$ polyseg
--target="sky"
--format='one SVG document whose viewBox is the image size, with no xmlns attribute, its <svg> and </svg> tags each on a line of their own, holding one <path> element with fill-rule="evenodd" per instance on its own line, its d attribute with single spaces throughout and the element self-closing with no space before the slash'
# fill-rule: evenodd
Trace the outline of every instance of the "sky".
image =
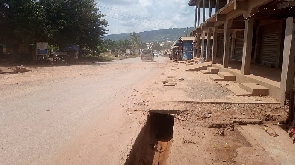
<svg viewBox="0 0 295 165">
<path fill-rule="evenodd" d="M 108 34 L 115 34 L 137 32 L 135 33 L 146 31 L 162 29 L 177 28 L 194 27 L 194 12 L 195 8 L 188 6 L 189 0 L 96 0 L 97 5 L 102 14 L 107 15 L 103 18 L 108 21 Z"/>
</svg>

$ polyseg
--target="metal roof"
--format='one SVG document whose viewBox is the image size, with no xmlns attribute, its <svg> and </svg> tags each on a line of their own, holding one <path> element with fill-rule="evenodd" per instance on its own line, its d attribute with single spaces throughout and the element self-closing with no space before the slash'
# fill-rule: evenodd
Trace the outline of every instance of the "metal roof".
<svg viewBox="0 0 295 165">
<path fill-rule="evenodd" d="M 194 37 L 181 37 L 179 38 L 183 41 L 192 41 L 196 38 Z"/>
</svg>

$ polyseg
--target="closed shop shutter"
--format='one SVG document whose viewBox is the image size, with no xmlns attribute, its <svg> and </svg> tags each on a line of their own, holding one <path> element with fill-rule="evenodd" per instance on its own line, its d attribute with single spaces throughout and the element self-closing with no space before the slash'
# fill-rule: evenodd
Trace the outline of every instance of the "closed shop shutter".
<svg viewBox="0 0 295 165">
<path fill-rule="evenodd" d="M 278 54 L 280 53 L 279 50 L 280 43 L 279 42 L 279 23 L 274 23 L 269 25 L 263 26 L 261 28 L 261 36 L 260 55 L 258 56 L 258 60 L 260 64 L 266 65 L 271 67 L 275 66 Z"/>
<path fill-rule="evenodd" d="M 236 43 L 235 47 L 234 54 L 232 58 L 236 60 L 241 61 L 242 59 L 243 52 L 244 40 L 244 35 L 243 31 L 238 31 L 236 34 L 236 38 L 235 45 Z"/>
</svg>

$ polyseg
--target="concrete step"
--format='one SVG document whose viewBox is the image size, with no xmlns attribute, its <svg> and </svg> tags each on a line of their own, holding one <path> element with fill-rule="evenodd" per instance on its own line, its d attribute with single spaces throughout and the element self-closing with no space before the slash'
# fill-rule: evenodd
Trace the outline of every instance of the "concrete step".
<svg viewBox="0 0 295 165">
<path fill-rule="evenodd" d="M 233 123 L 235 123 L 241 125 L 253 124 L 254 125 L 259 125 L 263 123 L 262 120 L 258 119 L 233 119 Z"/>
<path fill-rule="evenodd" d="M 219 71 L 219 69 L 214 67 L 208 67 L 207 70 L 212 74 L 217 74 Z"/>
<path fill-rule="evenodd" d="M 212 65 L 201 64 L 197 64 L 197 65 L 190 66 L 189 65 L 185 71 L 196 71 L 207 70 L 207 67 Z"/>
<path fill-rule="evenodd" d="M 225 80 L 221 77 L 215 74 L 211 75 L 210 74 L 210 79 L 212 79 L 214 81 L 223 81 Z"/>
<path fill-rule="evenodd" d="M 178 63 L 182 63 L 185 64 L 187 62 L 185 61 L 178 61 Z"/>
<path fill-rule="evenodd" d="M 212 74 L 210 71 L 206 70 L 200 70 L 201 73 L 206 74 Z"/>
<path fill-rule="evenodd" d="M 187 65 L 194 65 L 194 63 L 192 62 L 188 63 L 185 64 Z"/>
<path fill-rule="evenodd" d="M 236 76 L 228 72 L 218 72 L 218 75 L 224 79 L 224 81 L 236 81 Z"/>
<path fill-rule="evenodd" d="M 231 91 L 237 96 L 250 96 L 251 94 L 251 93 L 241 88 L 240 88 L 239 84 L 236 84 L 232 85 L 228 87 L 227 88 Z"/>
<path fill-rule="evenodd" d="M 261 85 L 254 83 L 240 83 L 239 87 L 240 86 L 243 89 L 251 93 L 252 96 L 267 96 L 269 93 L 269 89 Z"/>
</svg>

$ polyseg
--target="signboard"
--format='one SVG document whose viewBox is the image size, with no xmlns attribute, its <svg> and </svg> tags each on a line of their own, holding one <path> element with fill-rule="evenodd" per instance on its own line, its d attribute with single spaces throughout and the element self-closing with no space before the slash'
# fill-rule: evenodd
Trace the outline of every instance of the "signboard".
<svg viewBox="0 0 295 165">
<path fill-rule="evenodd" d="M 37 42 L 36 45 L 36 51 L 37 55 L 47 55 L 48 53 L 48 43 L 46 42 Z"/>
</svg>

